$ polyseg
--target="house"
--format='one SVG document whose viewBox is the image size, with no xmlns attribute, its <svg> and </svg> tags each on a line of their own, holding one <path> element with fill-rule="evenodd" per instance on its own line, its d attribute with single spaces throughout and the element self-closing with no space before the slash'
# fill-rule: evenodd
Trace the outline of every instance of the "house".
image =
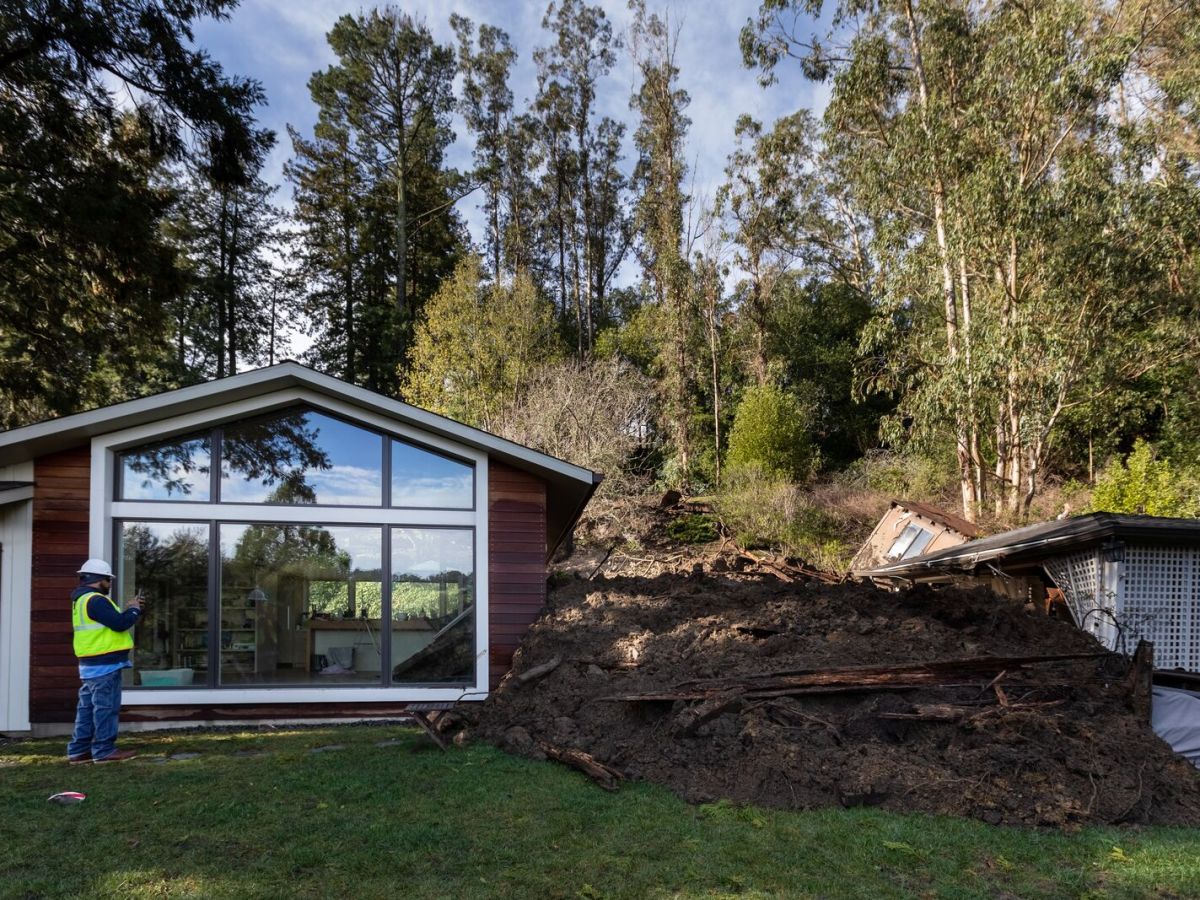
<svg viewBox="0 0 1200 900">
<path fill-rule="evenodd" d="M 1060 591 L 1077 626 L 1093 634 L 1107 648 L 1131 654 L 1141 638 L 1153 643 L 1156 667 L 1200 673 L 1200 520 L 1101 513 L 1035 524 L 937 551 L 891 561 L 855 572 L 857 577 L 898 585 L 946 582 L 983 583 L 1011 596 L 1038 600 L 1051 591 Z"/>
<path fill-rule="evenodd" d="M 852 576 L 858 577 L 860 572 L 888 562 L 935 552 L 976 538 L 979 534 L 974 524 L 958 516 L 921 502 L 893 499 L 888 509 L 851 563 L 850 571 Z"/>
<path fill-rule="evenodd" d="M 0 732 L 53 733 L 72 722 L 78 679 L 72 644 L 69 597 L 84 559 L 98 556 L 114 564 L 118 600 L 142 593 L 147 602 L 124 687 L 123 722 L 309 719 L 395 715 L 415 701 L 483 700 L 507 670 L 519 641 L 546 601 L 546 560 L 573 527 L 601 477 L 586 469 L 286 361 L 267 368 L 0 433 Z"/>
</svg>

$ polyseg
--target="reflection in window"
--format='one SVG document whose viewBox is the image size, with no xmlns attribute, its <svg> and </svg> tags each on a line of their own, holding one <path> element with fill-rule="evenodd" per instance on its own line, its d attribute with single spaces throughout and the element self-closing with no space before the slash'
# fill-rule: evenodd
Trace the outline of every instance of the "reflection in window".
<svg viewBox="0 0 1200 900">
<path fill-rule="evenodd" d="M 209 527 L 205 524 L 196 524 L 125 521 L 120 528 L 118 588 L 120 605 L 124 606 L 140 590 L 145 598 L 144 614 L 136 628 L 133 679 L 141 687 L 174 687 L 206 684 L 207 671 Z"/>
<path fill-rule="evenodd" d="M 393 440 L 391 450 L 391 505 L 395 507 L 411 507 L 472 509 L 474 499 L 473 466 L 398 440 Z"/>
<path fill-rule="evenodd" d="M 893 543 L 886 554 L 887 558 L 892 560 L 907 559 L 920 554 L 930 542 L 933 536 L 930 532 L 914 524 L 908 524 L 901 534 Z"/>
<path fill-rule="evenodd" d="M 392 681 L 403 683 L 438 683 L 469 684 L 475 681 L 475 594 L 474 535 L 472 529 L 395 527 L 391 529 L 392 635 Z"/>
<path fill-rule="evenodd" d="M 124 500 L 185 500 L 207 502 L 210 498 L 210 441 L 208 436 L 173 440 L 120 453 L 120 481 L 117 498 Z"/>
<path fill-rule="evenodd" d="M 225 427 L 222 449 L 221 501 L 229 503 L 266 503 L 381 506 L 383 437 L 321 413 L 296 409 L 270 417 L 233 423 Z"/>
<path fill-rule="evenodd" d="M 381 529 L 377 527 L 221 524 L 220 529 L 221 556 L 220 639 L 220 684 L 225 685 L 319 683 L 381 683 Z"/>
</svg>

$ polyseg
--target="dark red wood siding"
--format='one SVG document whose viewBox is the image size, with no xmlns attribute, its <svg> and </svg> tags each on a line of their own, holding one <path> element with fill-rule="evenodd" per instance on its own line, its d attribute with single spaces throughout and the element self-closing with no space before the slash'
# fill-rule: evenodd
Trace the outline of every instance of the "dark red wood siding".
<svg viewBox="0 0 1200 900">
<path fill-rule="evenodd" d="M 511 665 L 514 653 L 530 626 L 543 609 L 546 601 L 546 483 L 536 477 L 491 460 L 489 464 L 489 688 L 494 689 Z"/>
<path fill-rule="evenodd" d="M 77 583 L 76 571 L 88 555 L 90 489 L 90 447 L 85 446 L 43 457 L 35 461 L 32 537 L 30 717 L 32 723 L 72 722 L 79 683 L 77 664 L 73 651 L 70 612 L 70 595 Z"/>
</svg>

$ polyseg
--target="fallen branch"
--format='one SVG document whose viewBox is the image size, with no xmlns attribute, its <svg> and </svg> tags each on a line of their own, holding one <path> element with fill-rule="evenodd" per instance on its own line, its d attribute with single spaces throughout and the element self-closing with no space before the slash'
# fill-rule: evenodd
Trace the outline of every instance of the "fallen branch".
<svg viewBox="0 0 1200 900">
<path fill-rule="evenodd" d="M 550 758 L 581 771 L 605 790 L 614 791 L 625 778 L 623 773 L 597 760 L 586 752 L 571 748 L 561 748 L 540 741 L 538 747 Z"/>
<path fill-rule="evenodd" d="M 692 736 L 706 723 L 727 712 L 736 712 L 742 705 L 742 696 L 734 691 L 700 703 L 685 710 L 676 717 L 675 726 L 677 733 L 683 736 Z"/>
<path fill-rule="evenodd" d="M 516 686 L 521 686 L 550 674 L 553 671 L 561 664 L 562 660 L 560 656 L 556 655 L 547 662 L 529 669 L 515 677 Z"/>
</svg>

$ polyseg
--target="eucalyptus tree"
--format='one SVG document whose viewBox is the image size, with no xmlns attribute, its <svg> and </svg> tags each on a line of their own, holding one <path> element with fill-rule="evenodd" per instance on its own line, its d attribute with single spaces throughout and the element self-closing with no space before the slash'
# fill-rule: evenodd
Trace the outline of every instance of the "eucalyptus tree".
<svg viewBox="0 0 1200 900">
<path fill-rule="evenodd" d="M 484 211 L 489 226 L 485 240 L 486 254 L 492 265 L 492 277 L 500 279 L 507 226 L 513 218 L 513 209 L 505 209 L 505 184 L 507 172 L 513 167 L 527 164 L 513 139 L 513 96 L 509 83 L 510 71 L 517 57 L 507 33 L 497 27 L 486 24 L 479 25 L 477 41 L 474 23 L 462 16 L 453 13 L 450 22 L 458 41 L 458 65 L 462 80 L 462 90 L 458 105 L 468 129 L 474 137 L 475 178 L 485 189 Z"/>
<path fill-rule="evenodd" d="M 690 122 L 685 113 L 691 98 L 680 86 L 677 59 L 678 31 L 665 19 L 647 11 L 643 0 L 631 0 L 630 7 L 635 15 L 630 39 L 639 82 L 630 103 L 639 118 L 633 139 L 639 155 L 634 179 L 637 193 L 636 224 L 641 238 L 639 248 L 645 280 L 655 303 L 660 307 L 666 327 L 660 360 L 665 401 L 664 410 L 679 463 L 680 476 L 686 481 L 690 464 L 693 366 L 689 338 L 695 319 L 688 292 L 689 269 L 683 246 L 686 164 L 684 157 L 686 135 Z"/>
<path fill-rule="evenodd" d="M 538 72 L 538 90 L 533 107 L 538 118 L 544 162 L 543 193 L 548 210 L 546 219 L 553 258 L 558 307 L 565 323 L 572 308 L 577 351 L 581 357 L 592 351 L 598 318 L 604 314 L 604 294 L 627 248 L 627 240 L 612 238 L 623 233 L 621 194 L 626 186 L 617 165 L 624 125 L 603 116 L 597 121 L 595 111 L 598 82 L 610 72 L 621 44 L 601 6 L 590 6 L 581 0 L 557 0 L 549 5 L 541 25 L 552 34 L 552 42 L 533 53 Z"/>
<path fill-rule="evenodd" d="M 872 384 L 902 394 L 891 436 L 933 441 L 948 432 L 956 445 L 963 510 L 971 518 L 990 496 L 999 515 L 1019 519 L 1029 508 L 1066 412 L 1089 401 L 1090 374 L 1105 366 L 1117 377 L 1133 377 L 1158 363 L 1144 336 L 1163 311 L 1160 260 L 1133 202 L 1151 165 L 1122 165 L 1122 154 L 1135 150 L 1112 112 L 1137 61 L 1179 17 L 1195 13 L 1193 2 L 1107 5 L 1096 0 L 1056 0 L 1028 5 L 936 0 L 876 0 L 836 4 L 835 31 L 849 36 L 845 46 L 798 42 L 788 30 L 787 13 L 820 5 L 769 2 L 741 34 L 744 56 L 768 75 L 788 55 L 800 56 L 807 75 L 832 78 L 832 96 L 825 118 L 824 150 L 835 179 L 848 186 L 848 199 L 871 220 L 870 251 L 884 275 L 863 349 L 881 362 Z"/>
</svg>

